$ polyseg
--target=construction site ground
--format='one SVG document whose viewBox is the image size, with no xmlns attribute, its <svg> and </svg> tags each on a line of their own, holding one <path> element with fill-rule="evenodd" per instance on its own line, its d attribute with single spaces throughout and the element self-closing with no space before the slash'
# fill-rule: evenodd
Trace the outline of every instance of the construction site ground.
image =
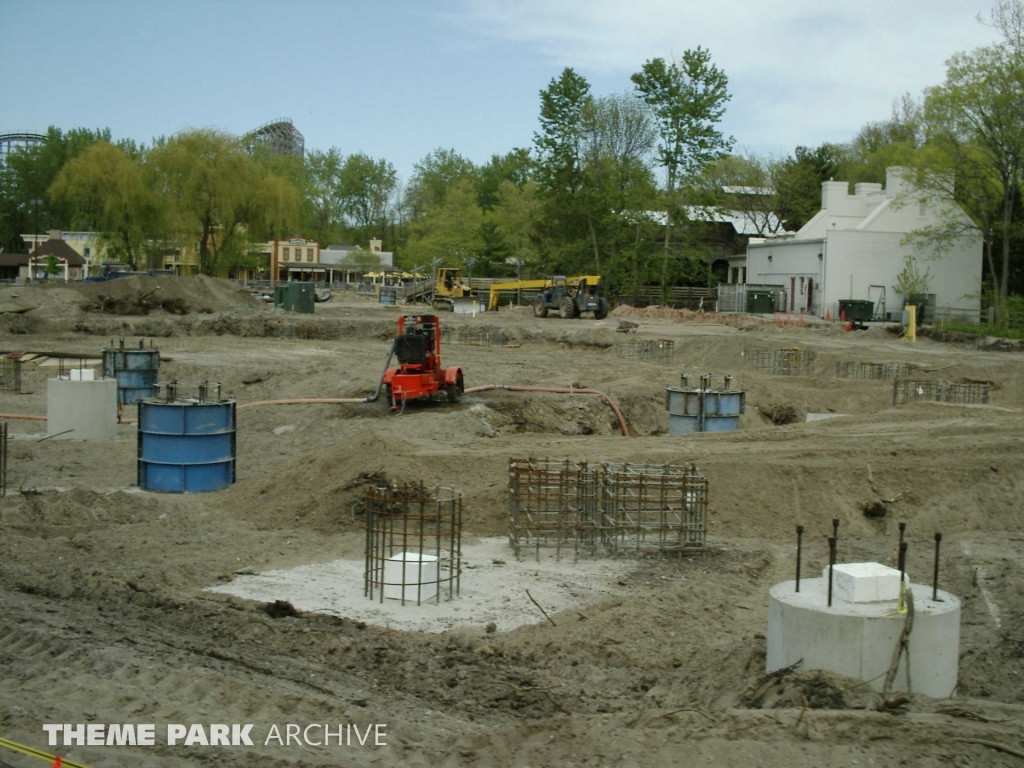
<svg viewBox="0 0 1024 768">
<path fill-rule="evenodd" d="M 508 384 L 602 389 L 618 402 L 632 435 L 623 438 L 611 410 L 598 397 L 498 391 L 467 395 L 461 403 L 412 404 L 393 416 L 384 403 L 275 405 L 238 410 L 237 482 L 225 491 L 183 495 L 142 492 L 136 486 L 137 428 L 120 423 L 115 441 L 44 440 L 47 422 L 10 419 L 7 492 L 0 509 L 0 736 L 95 767 L 476 766 L 1020 766 L 1024 745 L 1024 355 L 925 340 L 909 344 L 883 328 L 847 333 L 839 323 L 804 326 L 657 311 L 564 321 L 505 306 L 497 314 L 440 316 L 452 339 L 443 348 L 444 363 L 463 367 L 467 385 Z M 0 288 L 0 351 L 98 355 L 111 339 L 150 340 L 162 353 L 160 381 L 216 381 L 240 403 L 283 398 L 363 397 L 375 389 L 399 313 L 426 308 L 390 307 L 338 294 L 311 316 L 283 313 L 217 280 L 130 278 L 81 288 L 15 286 Z M 959 684 L 953 697 L 939 701 L 913 694 L 891 709 L 864 683 L 808 669 L 765 676 L 768 588 L 794 575 L 796 525 L 805 526 L 803 573 L 816 574 L 827 562 L 832 518 L 840 519 L 839 560 L 895 563 L 898 522 L 907 523 L 908 573 L 915 582 L 931 583 L 934 532 L 943 533 L 940 586 L 962 599 Z M 704 552 L 685 557 L 582 561 L 544 549 L 534 571 L 498 541 L 508 528 L 509 457 L 696 464 L 709 480 L 709 532 Z M 269 573 L 343 560 L 362 565 L 362 494 L 368 484 L 387 480 L 454 486 L 464 493 L 465 548 L 484 546 L 461 573 L 468 595 L 501 588 L 504 603 L 477 610 L 470 598 L 442 608 L 458 620 L 409 630 L 416 620 L 309 607 L 285 585 L 255 601 L 229 593 Z M 669 437 L 663 395 L 683 374 L 733 375 L 748 404 L 735 432 Z M 990 383 L 988 405 L 892 404 L 892 382 L 835 378 L 839 361 L 914 362 L 926 378 Z M 43 723 L 155 723 L 156 746 L 47 748 Z M 263 743 L 272 725 L 386 725 L 386 747 Z M 253 747 L 167 746 L 162 739 L 166 724 L 252 724 Z M 813 376 L 775 376 L 745 367 L 748 347 L 816 351 Z M 21 394 L 0 393 L 3 414 L 45 414 L 48 366 L 25 362 Z M 675 359 L 668 365 L 618 356 L 617 340 L 672 339 Z M 337 592 L 361 595 L 361 566 L 338 569 Z M 15 768 L 41 763 L 0 749 L 0 760 Z M 494 346 L 455 344 L 461 330 Z M 630 335 L 616 331 L 623 319 L 639 324 Z M 844 415 L 807 423 L 807 413 Z M 174 300 L 154 303 L 153 285 Z"/>
</svg>

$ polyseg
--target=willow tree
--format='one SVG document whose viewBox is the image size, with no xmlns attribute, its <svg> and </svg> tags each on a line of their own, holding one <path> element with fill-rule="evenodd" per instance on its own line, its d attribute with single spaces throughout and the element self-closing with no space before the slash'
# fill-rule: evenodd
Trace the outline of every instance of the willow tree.
<svg viewBox="0 0 1024 768">
<path fill-rule="evenodd" d="M 141 162 L 129 158 L 124 151 L 101 139 L 87 148 L 64 165 L 47 194 L 56 203 L 69 206 L 74 210 L 73 225 L 97 230 L 106 247 L 107 255 L 126 262 L 135 270 L 143 266 L 146 244 L 155 235 L 158 228 L 158 207 L 154 196 L 147 186 Z"/>
<path fill-rule="evenodd" d="M 285 236 L 295 217 L 299 197 L 294 187 L 253 160 L 236 137 L 212 129 L 186 131 L 156 142 L 148 157 L 158 197 L 168 212 L 179 236 L 197 240 L 200 271 L 208 275 L 218 274 L 246 256 L 255 245 L 275 236 Z"/>
</svg>

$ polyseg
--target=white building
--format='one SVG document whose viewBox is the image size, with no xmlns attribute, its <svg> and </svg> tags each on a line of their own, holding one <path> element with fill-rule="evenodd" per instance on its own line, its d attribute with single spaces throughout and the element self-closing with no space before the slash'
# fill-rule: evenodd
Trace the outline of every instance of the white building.
<svg viewBox="0 0 1024 768">
<path fill-rule="evenodd" d="M 931 278 L 926 293 L 934 296 L 936 311 L 944 316 L 978 319 L 982 272 L 982 245 L 980 236 L 964 236 L 940 252 L 931 247 L 917 247 L 903 242 L 909 233 L 942 223 L 951 215 L 966 218 L 964 213 L 947 201 L 916 194 L 903 177 L 906 169 L 888 168 L 885 187 L 875 183 L 856 183 L 853 196 L 849 194 L 849 183 L 831 181 L 822 183 L 822 208 L 798 233 L 766 238 L 753 238 L 748 242 L 746 280 L 751 284 L 783 287 L 787 302 L 779 311 L 824 316 L 828 310 L 832 319 L 838 319 L 839 299 L 871 300 L 875 305 L 875 317 L 884 318 L 902 310 L 904 298 L 894 288 L 909 255 L 922 273 L 927 268 Z"/>
</svg>

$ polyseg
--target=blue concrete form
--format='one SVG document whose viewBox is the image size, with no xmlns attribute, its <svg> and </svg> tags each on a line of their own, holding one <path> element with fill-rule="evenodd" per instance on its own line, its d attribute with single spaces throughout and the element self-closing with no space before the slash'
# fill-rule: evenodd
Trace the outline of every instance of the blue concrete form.
<svg viewBox="0 0 1024 768">
<path fill-rule="evenodd" d="M 666 409 L 669 413 L 669 435 L 675 436 L 697 432 L 722 432 L 734 430 L 738 427 L 739 417 L 745 410 L 745 391 L 730 390 L 692 389 L 676 387 L 666 387 Z"/>
<path fill-rule="evenodd" d="M 235 424 L 235 400 L 200 402 L 189 400 L 167 402 L 160 400 L 148 399 L 139 402 L 138 449 L 138 487 L 148 490 L 178 493 L 216 491 L 231 485 L 235 479 L 236 437 Z"/>
<path fill-rule="evenodd" d="M 118 383 L 118 403 L 122 405 L 134 405 L 144 399 L 153 397 L 159 371 L 160 351 L 151 349 L 118 349 L 112 348 L 103 350 L 103 371 L 105 377 L 116 378 Z"/>
</svg>

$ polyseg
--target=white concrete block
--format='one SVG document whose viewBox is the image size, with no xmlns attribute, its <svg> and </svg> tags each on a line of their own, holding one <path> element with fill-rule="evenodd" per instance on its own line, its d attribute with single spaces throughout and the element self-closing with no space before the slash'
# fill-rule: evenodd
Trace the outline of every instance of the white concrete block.
<svg viewBox="0 0 1024 768">
<path fill-rule="evenodd" d="M 91 381 L 95 380 L 95 371 L 88 368 L 76 368 L 70 370 L 70 381 Z"/>
<path fill-rule="evenodd" d="M 874 562 L 858 563 L 835 564 L 833 571 L 833 598 L 852 603 L 866 603 L 897 600 L 899 595 L 900 571 Z M 830 573 L 827 566 L 823 569 L 822 578 L 827 581 Z M 909 583 L 909 575 L 904 577 Z"/>
<path fill-rule="evenodd" d="M 117 379 L 76 380 L 50 377 L 47 381 L 47 434 L 58 439 L 77 440 L 107 440 L 117 438 Z"/>
<path fill-rule="evenodd" d="M 410 552 L 402 552 L 386 559 L 384 567 L 384 598 L 389 599 L 402 600 L 413 603 L 436 599 L 439 570 L 438 558 L 433 555 Z"/>
</svg>

